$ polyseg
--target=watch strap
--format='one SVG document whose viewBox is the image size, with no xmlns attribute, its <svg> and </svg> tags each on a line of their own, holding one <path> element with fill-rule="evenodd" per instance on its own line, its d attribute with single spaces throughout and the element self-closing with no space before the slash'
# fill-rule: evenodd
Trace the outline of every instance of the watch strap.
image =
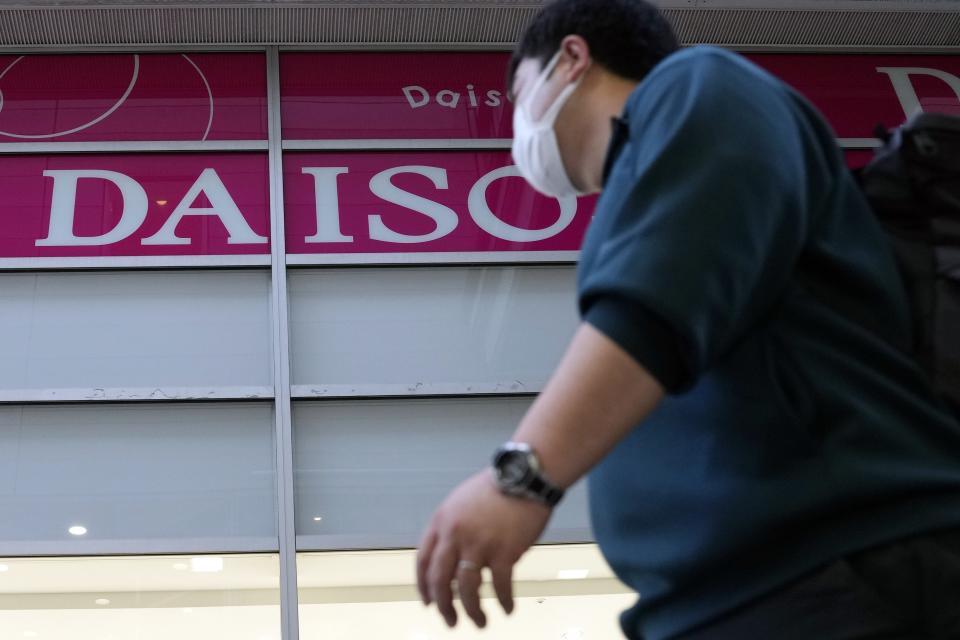
<svg viewBox="0 0 960 640">
<path fill-rule="evenodd" d="M 531 478 L 527 488 L 530 493 L 549 507 L 554 507 L 560 502 L 564 495 L 564 490 L 549 483 L 541 475 L 537 474 Z"/>
</svg>

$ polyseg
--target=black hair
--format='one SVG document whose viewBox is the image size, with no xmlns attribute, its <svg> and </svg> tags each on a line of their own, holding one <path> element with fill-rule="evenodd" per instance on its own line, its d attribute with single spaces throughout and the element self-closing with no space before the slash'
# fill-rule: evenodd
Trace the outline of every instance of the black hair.
<svg viewBox="0 0 960 640">
<path fill-rule="evenodd" d="M 575 34 L 583 37 L 589 46 L 592 59 L 610 72 L 627 79 L 640 81 L 659 61 L 680 47 L 674 31 L 658 9 L 645 0 L 553 0 L 544 6 L 528 26 L 515 47 L 510 61 L 507 79 L 507 91 L 512 88 L 515 72 L 522 60 L 529 58 L 537 59 L 542 67 L 558 50 L 564 37 Z"/>
</svg>

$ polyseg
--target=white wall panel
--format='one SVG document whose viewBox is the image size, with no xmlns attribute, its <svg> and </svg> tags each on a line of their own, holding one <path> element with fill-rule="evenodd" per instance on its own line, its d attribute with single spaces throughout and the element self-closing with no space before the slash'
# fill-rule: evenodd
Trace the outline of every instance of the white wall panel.
<svg viewBox="0 0 960 640">
<path fill-rule="evenodd" d="M 292 377 L 295 395 L 310 396 L 517 392 L 540 390 L 561 356 L 576 327 L 574 267 L 514 267 L 370 268 L 290 271 L 292 354 Z"/>
<path fill-rule="evenodd" d="M 0 406 L 0 514 L 0 556 L 7 542 L 63 542 L 192 539 L 218 539 L 243 538 L 276 536 L 273 424 L 270 403 L 152 404 Z M 88 529 L 85 536 L 72 536 L 68 528 L 78 525 Z"/>
<path fill-rule="evenodd" d="M 156 399 L 164 399 L 163 388 L 259 387 L 272 385 L 270 357 L 269 273 L 265 271 L 144 271 L 132 272 L 0 273 L 0 391 L 4 400 L 16 400 L 19 391 L 29 400 L 39 390 L 62 389 L 86 390 L 96 400 L 108 388 L 116 396 L 129 389 L 131 397 L 145 389 L 162 389 Z"/>
</svg>

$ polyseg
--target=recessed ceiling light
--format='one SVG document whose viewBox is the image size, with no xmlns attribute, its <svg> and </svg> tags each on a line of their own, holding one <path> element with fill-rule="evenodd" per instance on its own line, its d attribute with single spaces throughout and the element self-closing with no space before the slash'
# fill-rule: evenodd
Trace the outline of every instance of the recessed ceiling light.
<svg viewBox="0 0 960 640">
<path fill-rule="evenodd" d="M 565 569 L 558 571 L 557 578 L 561 580 L 570 580 L 585 579 L 589 574 L 589 569 Z"/>
<path fill-rule="evenodd" d="M 313 519 L 314 522 L 321 522 L 323 518 L 321 517 L 323 516 L 315 516 Z"/>
<path fill-rule="evenodd" d="M 103 606 L 109 605 L 111 602 L 109 599 L 105 598 L 99 598 L 94 601 L 96 605 Z"/>
<path fill-rule="evenodd" d="M 222 557 L 210 556 L 199 556 L 190 559 L 191 571 L 199 573 L 214 573 L 222 571 L 224 562 Z"/>
<path fill-rule="evenodd" d="M 78 536 L 83 536 L 88 532 L 87 528 L 81 525 L 73 525 L 67 530 L 71 535 Z"/>
</svg>

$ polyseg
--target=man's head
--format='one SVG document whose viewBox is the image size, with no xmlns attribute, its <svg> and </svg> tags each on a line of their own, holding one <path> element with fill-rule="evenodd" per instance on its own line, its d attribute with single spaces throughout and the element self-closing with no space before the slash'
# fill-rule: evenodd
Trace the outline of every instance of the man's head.
<svg viewBox="0 0 960 640">
<path fill-rule="evenodd" d="M 530 131 L 554 117 L 552 130 L 566 176 L 578 192 L 599 191 L 603 160 L 610 134 L 610 117 L 619 115 L 627 96 L 657 63 L 678 48 L 677 40 L 670 26 L 655 8 L 644 0 L 554 0 L 545 6 L 528 27 L 515 48 L 509 67 L 508 84 L 516 108 L 514 155 L 523 173 L 536 185 L 536 175 L 545 172 L 531 165 L 551 164 L 545 149 L 554 143 L 543 140 L 545 131 L 531 136 Z M 555 179 L 539 182 L 558 184 Z"/>
</svg>

